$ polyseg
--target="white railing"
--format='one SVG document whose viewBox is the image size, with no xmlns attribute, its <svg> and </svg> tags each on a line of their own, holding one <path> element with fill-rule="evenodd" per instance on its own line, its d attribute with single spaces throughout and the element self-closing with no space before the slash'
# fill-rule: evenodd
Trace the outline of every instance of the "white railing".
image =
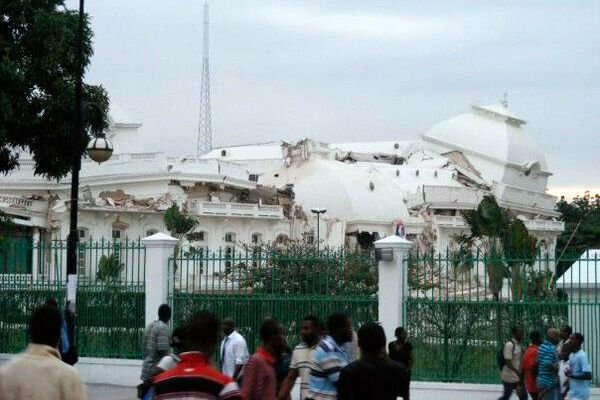
<svg viewBox="0 0 600 400">
<path fill-rule="evenodd" d="M 492 190 L 492 192 L 498 200 L 521 205 L 548 210 L 555 210 L 556 197 L 542 193 L 518 188 L 498 183 L 494 183 Z"/>
<path fill-rule="evenodd" d="M 466 228 L 466 224 L 462 216 L 455 216 L 439 215 L 435 215 L 435 222 L 440 226 L 449 227 Z"/>
<path fill-rule="evenodd" d="M 191 210 L 195 211 L 196 214 L 201 215 L 227 216 L 238 217 L 263 218 L 276 219 L 280 219 L 284 218 L 283 207 L 276 205 L 263 205 L 243 203 L 219 202 L 208 202 L 196 201 L 192 203 Z"/>
<path fill-rule="evenodd" d="M 0 195 L 0 203 L 2 203 L 7 204 L 11 206 L 22 207 L 30 207 L 33 205 L 33 201 L 16 196 L 4 195 Z"/>
<path fill-rule="evenodd" d="M 428 185 L 424 185 L 417 193 L 410 196 L 409 203 L 410 207 L 415 207 L 425 203 L 429 203 L 438 206 L 435 208 L 463 208 L 472 206 L 475 207 L 481 200 L 482 194 L 477 188 Z"/>
<path fill-rule="evenodd" d="M 524 220 L 523 222 L 529 231 L 550 231 L 559 232 L 564 230 L 564 221 L 542 220 Z M 462 216 L 435 215 L 435 221 L 437 225 L 445 227 L 466 228 L 467 226 Z"/>
<path fill-rule="evenodd" d="M 542 220 L 527 220 L 523 221 L 525 225 L 529 231 L 553 231 L 560 232 L 564 230 L 564 221 Z"/>
</svg>

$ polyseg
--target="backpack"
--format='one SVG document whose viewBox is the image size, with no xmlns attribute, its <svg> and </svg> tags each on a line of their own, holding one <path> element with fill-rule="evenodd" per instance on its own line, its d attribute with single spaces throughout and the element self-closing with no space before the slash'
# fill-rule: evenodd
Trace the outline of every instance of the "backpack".
<svg viewBox="0 0 600 400">
<path fill-rule="evenodd" d="M 496 360 L 497 360 L 497 364 L 499 369 L 502 370 L 506 364 L 506 360 L 504 356 L 504 350 L 505 346 L 509 343 L 507 343 L 504 345 L 498 350 Z M 515 344 L 513 340 L 511 338 L 510 343 L 512 343 L 513 347 L 512 353 L 514 354 L 515 348 Z"/>
</svg>

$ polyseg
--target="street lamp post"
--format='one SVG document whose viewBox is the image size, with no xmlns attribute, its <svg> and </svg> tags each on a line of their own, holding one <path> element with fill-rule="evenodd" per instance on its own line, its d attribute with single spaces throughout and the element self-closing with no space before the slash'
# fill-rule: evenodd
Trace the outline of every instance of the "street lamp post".
<svg viewBox="0 0 600 400">
<path fill-rule="evenodd" d="M 319 250 L 320 244 L 320 215 L 326 213 L 327 210 L 324 208 L 314 208 L 310 211 L 314 214 L 316 214 L 317 218 L 317 250 Z"/>
<path fill-rule="evenodd" d="M 74 320 L 76 300 L 77 278 L 77 248 L 79 239 L 78 230 L 78 209 L 79 175 L 81 164 L 81 157 L 80 150 L 82 141 L 86 136 L 83 131 L 82 110 L 83 70 L 83 31 L 85 19 L 84 10 L 84 0 L 79 0 L 79 20 L 77 33 L 76 54 L 75 101 L 74 130 L 74 137 L 71 154 L 72 159 L 71 176 L 70 217 L 70 227 L 67 242 L 67 298 L 68 310 L 71 314 L 70 318 L 66 318 L 70 332 L 74 332 L 75 324 Z M 89 142 L 87 149 L 91 159 L 98 162 L 106 161 L 111 155 L 113 150 L 112 143 L 107 138 L 96 138 Z"/>
</svg>

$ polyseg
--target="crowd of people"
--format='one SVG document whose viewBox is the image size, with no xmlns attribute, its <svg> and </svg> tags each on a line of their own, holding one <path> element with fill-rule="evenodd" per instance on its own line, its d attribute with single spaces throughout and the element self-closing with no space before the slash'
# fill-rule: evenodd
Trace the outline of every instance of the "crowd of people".
<svg viewBox="0 0 600 400">
<path fill-rule="evenodd" d="M 138 388 L 138 399 L 179 400 L 199 398 L 262 400 L 291 400 L 292 389 L 299 379 L 301 400 L 366 399 L 390 400 L 400 398 L 408 400 L 412 365 L 412 346 L 407 340 L 407 331 L 401 327 L 396 329 L 394 341 L 387 343 L 383 328 L 377 323 L 365 323 L 355 332 L 348 316 L 342 313 L 332 313 L 323 324 L 318 317 L 310 315 L 303 318 L 299 326 L 300 342 L 293 350 L 289 348 L 282 325 L 275 317 L 266 318 L 259 329 L 260 345 L 251 356 L 246 341 L 231 317 L 220 320 L 211 312 L 201 311 L 182 321 L 170 333 L 171 308 L 165 303 L 158 310 L 158 319 L 147 326 L 143 339 L 144 357 L 141 374 L 142 383 Z M 503 392 L 499 400 L 507 400 L 515 393 L 520 400 L 589 400 L 592 373 L 586 352 L 582 349 L 584 336 L 565 325 L 557 329 L 548 329 L 544 339 L 537 329 L 529 334 L 530 344 L 525 349 L 523 329 L 514 327 L 510 340 L 505 343 L 498 356 Z M 0 370 L 0 399 L 5 400 L 37 399 L 85 400 L 85 388 L 76 369 L 60 358 L 74 345 L 55 301 L 50 300 L 33 312 L 28 329 L 29 343 L 24 353 L 17 356 Z"/>
<path fill-rule="evenodd" d="M 554 328 L 548 329 L 544 339 L 540 331 L 535 330 L 530 333 L 530 345 L 523 351 L 523 330 L 518 327 L 512 328 L 512 337 L 503 347 L 499 356 L 499 363 L 501 367 L 500 377 L 503 384 L 503 393 L 499 400 L 508 400 L 514 392 L 520 400 L 527 400 L 528 396 L 534 400 L 589 400 L 592 373 L 586 352 L 582 348 L 584 341 L 583 335 L 579 333 L 573 333 L 571 326 L 563 325 L 558 329 Z"/>
<path fill-rule="evenodd" d="M 300 400 L 357 399 L 373 398 L 383 400 L 409 399 L 410 373 L 412 362 L 412 349 L 403 327 L 396 330 L 396 340 L 387 344 L 383 328 L 377 323 L 364 323 L 357 332 L 353 331 L 350 318 L 342 313 L 332 313 L 323 325 L 318 317 L 310 315 L 303 318 L 300 324 L 300 342 L 292 351 L 288 346 L 282 325 L 275 317 L 264 319 L 259 331 L 260 345 L 251 356 L 246 341 L 237 329 L 234 319 L 226 318 L 221 322 L 211 313 L 206 311 L 198 312 L 185 321 L 181 321 L 170 336 L 167 328 L 172 312 L 167 304 L 159 306 L 158 318 L 146 328 L 143 339 L 145 355 L 141 377 L 143 382 L 139 388 L 139 397 L 143 399 L 179 399 L 204 398 L 259 400 L 290 400 L 293 387 L 300 379 Z M 211 364 L 211 357 L 217 349 L 219 353 L 218 364 Z M 174 350 L 173 354 L 168 353 L 171 346 Z"/>
</svg>

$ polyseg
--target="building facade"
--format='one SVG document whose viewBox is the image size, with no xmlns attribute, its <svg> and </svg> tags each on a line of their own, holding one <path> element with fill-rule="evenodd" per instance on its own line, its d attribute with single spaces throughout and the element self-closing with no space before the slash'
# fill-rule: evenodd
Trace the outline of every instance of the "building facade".
<svg viewBox="0 0 600 400">
<path fill-rule="evenodd" d="M 396 141 L 329 144 L 307 139 L 294 143 L 277 143 L 219 148 L 201 157 L 176 157 L 161 153 L 147 153 L 142 150 L 143 136 L 140 123 L 130 121 L 122 111 L 112 108 L 109 136 L 116 152 L 108 162 L 98 165 L 89 160 L 81 162 L 79 232 L 82 240 L 119 240 L 140 238 L 165 230 L 164 212 L 174 204 L 198 221 L 192 246 L 211 249 L 291 241 L 314 245 L 319 237 L 321 246 L 356 248 L 369 248 L 376 239 L 395 233 L 406 234 L 424 248 L 443 250 L 453 246 L 453 236 L 467 230 L 461 211 L 475 208 L 485 194 L 493 194 L 502 206 L 521 219 L 547 252 L 553 254 L 557 236 L 564 228 L 555 209 L 556 198 L 545 193 L 550 174 L 544 156 L 524 128 L 526 123 L 501 105 L 474 106 L 467 112 L 437 124 L 417 140 L 406 142 Z M 0 210 L 10 215 L 17 226 L 10 234 L 23 242 L 63 240 L 68 236 L 70 180 L 50 181 L 33 174 L 33 162 L 23 155 L 20 169 L 0 179 Z M 327 210 L 318 220 L 312 210 L 317 208 Z"/>
</svg>

